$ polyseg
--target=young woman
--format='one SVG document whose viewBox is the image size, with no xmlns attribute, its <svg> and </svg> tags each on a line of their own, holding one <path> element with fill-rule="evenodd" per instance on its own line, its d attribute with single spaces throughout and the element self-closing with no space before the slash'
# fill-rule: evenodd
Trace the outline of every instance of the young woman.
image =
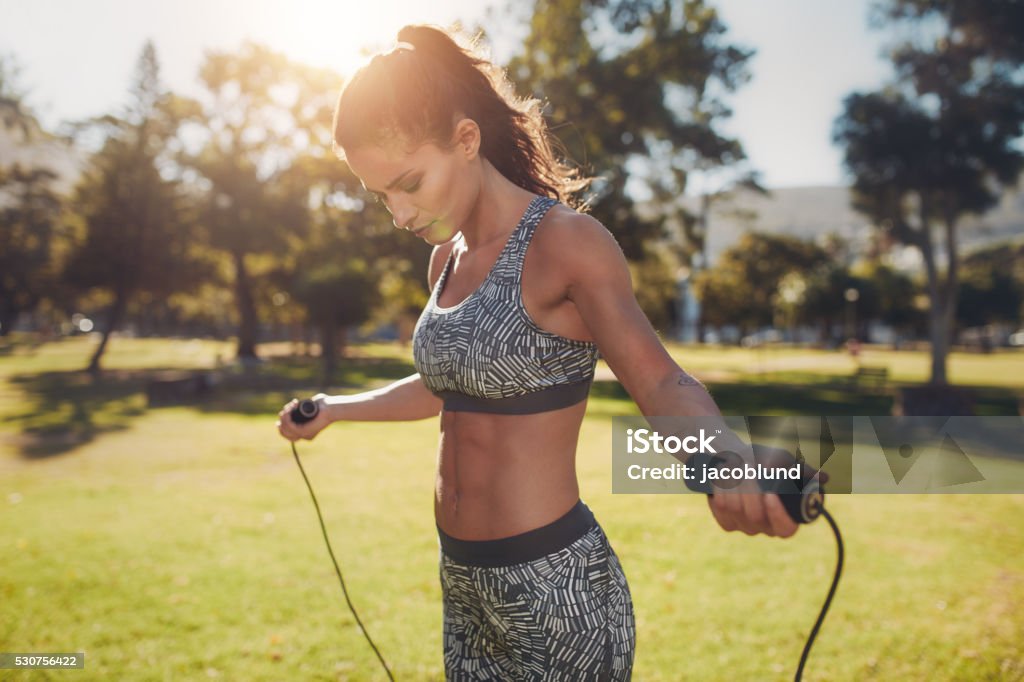
<svg viewBox="0 0 1024 682">
<path fill-rule="evenodd" d="M 434 506 L 441 548 L 440 568 L 444 605 L 444 663 L 448 679 L 553 680 L 629 679 L 633 661 L 635 616 L 622 566 L 589 509 L 580 500 L 575 464 L 577 440 L 599 352 L 646 415 L 720 415 L 708 392 L 671 359 L 635 301 L 625 257 L 601 223 L 572 209 L 571 195 L 586 184 L 553 156 L 537 100 L 517 98 L 500 70 L 438 28 L 409 25 L 399 32 L 396 49 L 376 56 L 344 87 L 335 112 L 334 147 L 367 189 L 387 204 L 397 226 L 434 246 L 429 268 L 430 298 L 416 328 L 413 345 L 416 374 L 378 390 L 347 396 L 318 396 L 319 417 L 299 426 L 288 417 L 296 401 L 283 406 L 277 427 L 287 440 L 310 439 L 334 421 L 441 419 Z M 710 497 L 711 512 L 723 529 L 786 537 L 797 530 L 776 496 L 752 494 Z"/>
</svg>

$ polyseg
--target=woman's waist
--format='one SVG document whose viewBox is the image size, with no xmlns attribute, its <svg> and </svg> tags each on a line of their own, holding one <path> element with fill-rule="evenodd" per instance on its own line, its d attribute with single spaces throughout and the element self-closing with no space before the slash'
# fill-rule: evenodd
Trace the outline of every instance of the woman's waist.
<svg viewBox="0 0 1024 682">
<path fill-rule="evenodd" d="M 576 495 L 574 503 L 565 511 L 565 503 L 558 508 L 558 512 L 541 523 L 537 523 L 522 531 L 510 534 L 503 534 L 487 539 L 466 539 L 445 528 L 439 521 L 438 526 L 439 541 L 443 552 L 448 558 L 460 564 L 489 567 L 509 566 L 534 560 L 565 548 L 596 526 L 596 520 L 587 506 Z"/>
</svg>

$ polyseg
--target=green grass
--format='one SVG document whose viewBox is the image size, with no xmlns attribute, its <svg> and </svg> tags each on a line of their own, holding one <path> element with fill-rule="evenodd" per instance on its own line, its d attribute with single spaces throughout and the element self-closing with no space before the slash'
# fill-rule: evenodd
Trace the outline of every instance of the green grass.
<svg viewBox="0 0 1024 682">
<path fill-rule="evenodd" d="M 107 377 L 95 382 L 79 371 L 88 358 L 89 340 L 75 339 L 39 346 L 13 344 L 0 359 L 0 652 L 86 652 L 85 671 L 4 672 L 3 680 L 81 679 L 380 680 L 375 660 L 344 605 L 308 495 L 285 442 L 277 436 L 272 417 L 285 397 L 315 389 L 313 360 L 287 357 L 267 364 L 249 385 L 241 380 L 202 405 L 147 409 L 142 391 L 150 368 L 211 368 L 231 347 L 213 342 L 113 340 Z M 1022 495 L 832 496 L 828 501 L 848 545 L 846 571 L 805 673 L 806 680 L 1024 679 L 1024 540 Z M 825 595 L 834 565 L 834 542 L 825 522 L 814 523 L 787 542 L 720 532 L 699 497 L 610 495 L 610 416 L 637 412 L 615 385 L 596 386 L 581 435 L 578 466 L 583 494 L 605 527 L 629 576 L 638 619 L 637 680 L 791 679 L 803 642 Z M 430 506 L 437 424 L 336 424 L 313 443 L 299 445 L 356 606 L 399 680 L 442 680 L 437 546 Z M 712 391 L 727 413 L 788 413 L 827 408 L 859 414 L 884 412 L 886 398 L 871 391 L 837 392 L 832 380 L 846 356 L 815 356 L 804 383 L 786 390 L 731 351 L 673 348 L 693 371 L 729 370 L 734 379 L 711 382 Z M 374 345 L 343 364 L 338 386 L 374 385 L 411 371 L 404 350 Z M 988 390 L 1019 391 L 1019 355 L 953 357 L 952 368 Z M 889 357 L 893 375 L 913 380 L 922 356 L 910 354 Z M 772 359 L 797 361 L 801 355 L 779 351 Z"/>
</svg>

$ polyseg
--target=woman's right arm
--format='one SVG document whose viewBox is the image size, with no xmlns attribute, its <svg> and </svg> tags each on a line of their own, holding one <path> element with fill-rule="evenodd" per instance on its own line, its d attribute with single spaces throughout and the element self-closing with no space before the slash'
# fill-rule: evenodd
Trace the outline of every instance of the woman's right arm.
<svg viewBox="0 0 1024 682">
<path fill-rule="evenodd" d="M 322 394 L 313 397 L 321 405 L 317 417 L 305 424 L 297 425 L 290 419 L 290 413 L 298 404 L 298 400 L 294 400 L 285 405 L 279 413 L 278 429 L 282 436 L 291 441 L 302 439 L 311 440 L 324 428 L 334 421 L 406 421 L 423 419 L 436 416 L 442 411 L 443 401 L 432 394 L 423 383 L 419 374 L 415 374 L 376 390 L 345 396 L 329 396 Z M 457 240 L 433 248 L 428 269 L 428 289 L 433 289 Z"/>
<path fill-rule="evenodd" d="M 302 439 L 311 440 L 324 428 L 334 421 L 408 421 L 436 417 L 441 411 L 444 402 L 428 390 L 423 383 L 419 374 L 415 374 L 378 389 L 350 395 L 329 396 L 321 393 L 314 397 L 320 408 L 317 417 L 307 423 L 299 425 L 292 421 L 290 414 L 299 401 L 293 400 L 284 406 L 279 413 L 278 430 L 283 437 L 291 441 Z"/>
</svg>

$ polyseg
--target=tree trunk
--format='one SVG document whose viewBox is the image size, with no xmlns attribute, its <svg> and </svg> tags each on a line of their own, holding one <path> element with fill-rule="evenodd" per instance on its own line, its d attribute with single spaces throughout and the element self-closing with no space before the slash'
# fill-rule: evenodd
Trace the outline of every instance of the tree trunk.
<svg viewBox="0 0 1024 682">
<path fill-rule="evenodd" d="M 238 334 L 237 356 L 239 360 L 256 359 L 257 318 L 251 288 L 251 284 L 245 263 L 245 254 L 241 252 L 232 252 L 236 273 L 236 301 L 238 308 L 240 323 Z"/>
<path fill-rule="evenodd" d="M 19 315 L 19 311 L 12 306 L 3 306 L 0 310 L 0 338 L 5 337 L 10 333 L 17 322 Z"/>
<path fill-rule="evenodd" d="M 332 384 L 336 366 L 336 325 L 332 323 L 326 323 L 321 326 L 321 355 L 323 363 L 322 388 L 326 388 Z"/>
<path fill-rule="evenodd" d="M 942 350 L 942 367 L 941 371 L 942 383 L 947 383 L 947 359 L 952 344 L 959 285 L 958 272 L 959 268 L 956 237 L 956 223 L 955 218 L 952 214 L 947 212 L 944 225 L 946 234 L 947 260 L 947 267 L 945 279 L 940 289 L 941 295 L 941 321 L 944 346 Z M 935 365 L 935 361 L 933 356 L 933 373 Z"/>
<path fill-rule="evenodd" d="M 921 251 L 924 261 L 927 279 L 926 284 L 930 302 L 928 317 L 928 324 L 930 344 L 931 368 L 930 384 L 935 385 L 947 385 L 946 361 L 949 347 L 949 329 L 945 322 L 947 318 L 946 310 L 947 304 L 943 289 L 940 285 L 932 242 L 929 230 L 927 209 L 922 205 L 921 214 L 921 231 L 917 245 Z"/>
<path fill-rule="evenodd" d="M 100 362 L 101 358 L 104 353 L 111 334 L 119 325 L 127 304 L 127 295 L 118 290 L 115 294 L 115 300 L 111 307 L 109 315 L 105 329 L 99 345 L 93 355 L 88 366 L 87 371 L 94 375 L 100 373 L 101 369 Z"/>
<path fill-rule="evenodd" d="M 698 219 L 698 249 L 699 263 L 698 267 L 692 270 L 690 280 L 692 284 L 696 275 L 707 269 L 707 239 L 709 219 L 712 201 L 710 196 L 703 194 L 701 200 L 701 209 Z M 704 345 L 706 336 L 706 324 L 703 305 L 698 302 L 695 324 L 696 343 Z"/>
<path fill-rule="evenodd" d="M 930 383 L 934 385 L 947 385 L 946 360 L 949 348 L 949 339 L 948 330 L 945 323 L 946 316 L 941 303 L 934 302 L 929 311 L 929 333 L 931 344 L 931 374 Z"/>
</svg>

